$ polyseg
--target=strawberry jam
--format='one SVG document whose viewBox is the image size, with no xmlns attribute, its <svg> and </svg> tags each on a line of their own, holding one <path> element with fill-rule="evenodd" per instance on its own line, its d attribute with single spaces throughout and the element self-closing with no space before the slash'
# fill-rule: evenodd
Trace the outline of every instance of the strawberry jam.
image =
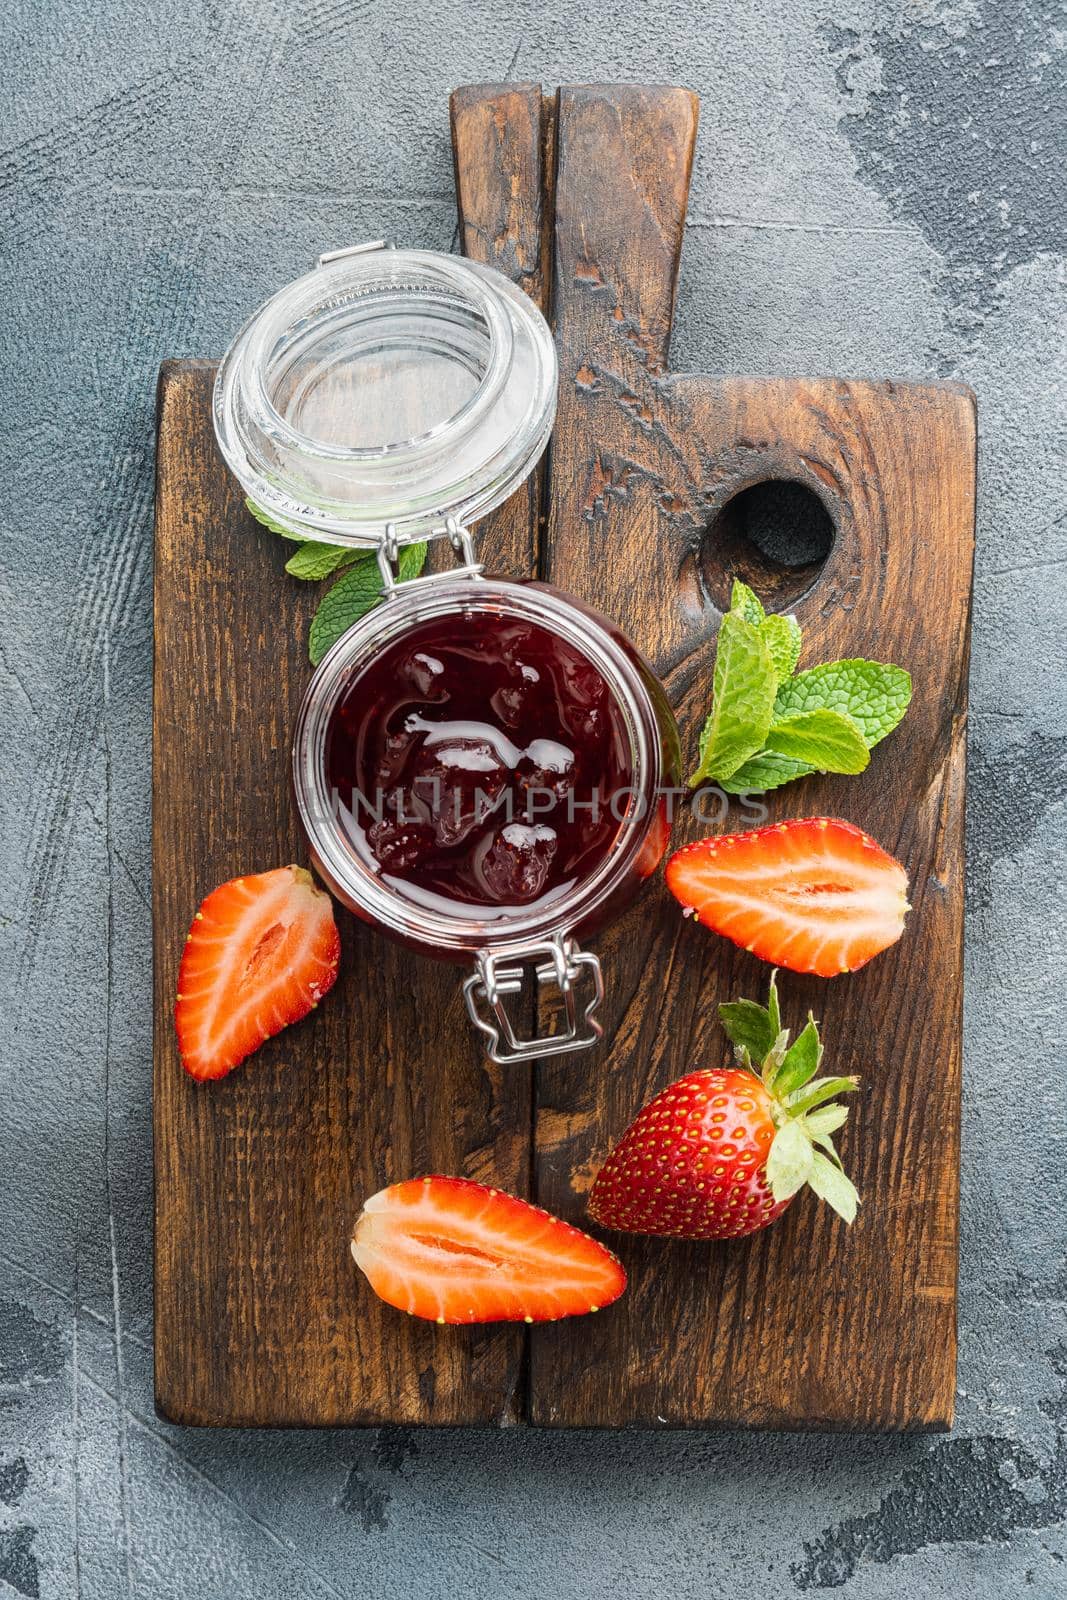
<svg viewBox="0 0 1067 1600">
<path fill-rule="evenodd" d="M 553 902 L 600 867 L 619 833 L 632 777 L 630 742 L 624 715 L 603 677 L 587 657 L 545 626 L 488 612 L 465 612 L 422 621 L 377 653 L 349 683 L 331 716 L 326 737 L 326 773 L 338 821 L 349 845 L 372 871 L 431 910 L 462 904 L 496 916 Z"/>
</svg>

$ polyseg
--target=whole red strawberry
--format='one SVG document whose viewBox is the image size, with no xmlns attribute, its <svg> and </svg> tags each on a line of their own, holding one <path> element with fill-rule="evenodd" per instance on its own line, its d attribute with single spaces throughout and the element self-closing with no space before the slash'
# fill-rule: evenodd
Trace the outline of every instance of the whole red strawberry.
<svg viewBox="0 0 1067 1600">
<path fill-rule="evenodd" d="M 640 1112 L 597 1176 L 590 1197 L 588 1213 L 603 1226 L 625 1231 L 699 1239 L 722 1239 L 750 1234 L 775 1221 L 805 1182 L 850 1223 L 858 1205 L 857 1191 L 842 1170 L 831 1137 L 847 1117 L 847 1108 L 828 1101 L 858 1085 L 855 1077 L 817 1078 L 822 1052 L 817 1026 L 812 1016 L 793 1045 L 781 1024 L 775 979 L 772 974 L 768 1007 L 743 1000 L 719 1006 L 720 1016 L 737 1053 L 739 1065 L 692 1072 L 665 1089 Z"/>
</svg>

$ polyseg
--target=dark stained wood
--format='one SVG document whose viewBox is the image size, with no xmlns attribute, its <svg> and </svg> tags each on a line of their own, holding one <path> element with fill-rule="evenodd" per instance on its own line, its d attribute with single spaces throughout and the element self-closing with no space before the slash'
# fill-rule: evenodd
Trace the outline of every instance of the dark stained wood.
<svg viewBox="0 0 1067 1600">
<path fill-rule="evenodd" d="M 949 1425 L 954 1400 L 966 679 L 975 482 L 974 396 L 960 386 L 675 376 L 665 364 L 696 117 L 694 100 L 680 91 L 571 89 L 560 92 L 555 210 L 555 319 L 561 368 L 547 528 L 548 576 L 621 622 L 666 680 L 690 756 L 710 701 L 716 609 L 739 565 L 772 603 L 781 583 L 804 628 L 806 665 L 853 654 L 900 662 L 914 673 L 915 697 L 906 720 L 860 778 L 809 779 L 767 797 L 772 819 L 830 812 L 860 822 L 908 866 L 914 906 L 903 941 L 857 975 L 827 983 L 782 974 L 785 1021 L 799 1026 L 809 1005 L 821 1019 L 833 1070 L 861 1073 L 865 1087 L 839 1143 L 866 1202 L 851 1231 L 807 1195 L 775 1227 L 749 1241 L 716 1246 L 615 1237 L 632 1279 L 625 1299 L 600 1318 L 534 1330 L 530 1420 L 553 1425 L 733 1425 L 894 1428 Z M 687 921 L 659 881 L 629 915 L 598 942 L 608 983 L 607 1038 L 594 1055 L 541 1067 L 536 1090 L 536 1196 L 544 1206 L 578 1222 L 594 1172 L 643 1102 L 693 1066 L 724 1059 L 716 1001 L 764 991 L 768 968 Z M 759 574 L 757 557 L 739 548 L 720 512 L 743 487 L 771 478 L 799 481 L 820 496 L 836 526 L 835 544 L 821 571 Z M 752 823 L 736 801 L 720 829 L 681 815 L 674 842 Z"/>
<path fill-rule="evenodd" d="M 529 85 L 457 89 L 451 105 L 462 242 L 467 255 L 499 266 L 554 314 L 561 364 L 560 406 L 548 485 L 539 474 L 479 528 L 484 559 L 498 570 L 546 575 L 617 619 L 647 652 L 666 682 L 690 753 L 710 696 L 713 637 L 734 570 L 803 622 L 807 664 L 849 653 L 896 660 L 913 671 L 917 693 L 908 717 L 860 778 L 809 779 L 768 798 L 773 817 L 832 811 L 865 825 L 910 868 L 914 909 L 903 942 L 850 979 L 780 981 L 787 1022 L 816 1009 L 835 1068 L 865 1077 L 841 1146 L 866 1201 L 851 1231 L 805 1196 L 766 1235 L 722 1248 L 614 1237 L 632 1277 L 627 1296 L 604 1315 L 542 1329 L 445 1330 L 397 1316 L 360 1286 L 348 1254 L 349 1227 L 363 1197 L 386 1182 L 432 1169 L 464 1173 L 527 1194 L 580 1224 L 591 1177 L 644 1100 L 693 1065 L 722 1058 L 715 1001 L 764 988 L 768 969 L 682 918 L 658 879 L 631 914 L 597 941 L 609 987 L 604 1045 L 531 1072 L 490 1067 L 461 1013 L 458 969 L 414 959 L 342 915 L 343 972 L 332 1000 L 221 1084 L 197 1088 L 180 1070 L 170 1016 L 181 944 L 198 899 L 224 877 L 305 856 L 287 782 L 291 726 L 308 674 L 305 634 L 318 591 L 284 578 L 285 545 L 252 523 L 216 451 L 210 421 L 211 363 L 168 362 L 161 373 L 157 504 L 154 807 L 156 1262 L 156 1372 L 159 1409 L 175 1420 L 219 1425 L 530 1421 L 555 1425 L 947 1426 L 954 1388 L 965 713 L 975 449 L 974 397 L 954 386 L 690 377 L 668 371 L 668 345 L 697 115 L 696 98 L 676 88 L 563 89 L 557 107 Z M 836 535 L 825 565 L 784 571 L 747 545 L 727 507 L 739 490 L 772 477 L 799 481 L 822 498 Z M 711 831 L 682 811 L 675 842 Z M 728 826 L 751 820 L 734 804 Z"/>
<path fill-rule="evenodd" d="M 172 1420 L 206 1424 L 323 1424 L 393 1420 L 498 1421 L 514 1419 L 521 1397 L 522 1338 L 513 1329 L 486 1329 L 468 1341 L 449 1341 L 437 1327 L 402 1319 L 357 1290 L 347 1239 L 364 1196 L 412 1171 L 452 1170 L 524 1188 L 528 1171 L 529 1082 L 486 1063 L 462 1013 L 455 969 L 411 960 L 342 912 L 343 971 L 330 1003 L 262 1048 L 254 1061 L 218 1085 L 198 1087 L 180 1069 L 171 1020 L 177 965 L 191 915 L 208 889 L 231 876 L 307 856 L 291 802 L 288 768 L 292 724 L 307 677 L 306 638 L 314 597 L 282 574 L 286 547 L 252 521 L 216 450 L 211 425 L 212 365 L 174 362 L 161 375 L 155 585 L 154 918 L 155 933 L 156 1403 Z"/>
<path fill-rule="evenodd" d="M 555 107 L 545 102 L 539 85 L 527 84 L 463 86 L 452 93 L 450 104 L 456 190 L 462 250 L 468 258 L 497 268 L 522 287 L 543 310 L 547 310 L 547 292 L 551 271 L 551 200 L 554 166 L 551 144 Z"/>
<path fill-rule="evenodd" d="M 489 85 L 455 90 L 450 106 L 461 246 L 466 257 L 501 270 L 547 312 L 547 260 L 551 181 L 544 161 L 546 130 L 539 85 Z M 540 466 L 510 500 L 479 527 L 479 553 L 488 568 L 511 574 L 536 575 L 544 469 Z M 482 544 L 481 527 L 489 533 L 488 543 Z"/>
<path fill-rule="evenodd" d="M 155 588 L 154 915 L 155 938 L 156 1404 L 172 1420 L 213 1425 L 317 1425 L 398 1421 L 509 1423 L 520 1419 L 525 1401 L 523 1330 L 496 1326 L 456 1339 L 445 1330 L 401 1317 L 360 1289 L 347 1243 L 363 1197 L 413 1172 L 453 1171 L 525 1194 L 530 1179 L 530 1069 L 505 1071 L 486 1061 L 461 1004 L 459 968 L 416 960 L 339 911 L 344 959 L 336 992 L 314 1016 L 271 1042 L 226 1082 L 200 1089 L 184 1075 L 177 1057 L 171 1019 L 180 949 L 197 903 L 213 885 L 236 874 L 307 856 L 290 798 L 289 755 L 292 725 L 309 672 L 305 637 L 318 592 L 283 575 L 288 546 L 254 524 L 218 454 L 211 427 L 211 363 L 167 363 L 160 380 Z M 508 172 L 464 197 L 464 224 L 471 251 L 541 295 L 544 277 L 523 270 L 542 250 L 540 91 L 506 91 L 508 116 L 524 98 L 533 112 L 527 130 L 508 141 L 507 160 L 521 160 L 524 188 L 509 203 L 505 232 L 493 234 L 495 194 L 512 193 Z M 541 482 L 537 477 L 480 525 L 480 551 L 491 568 L 533 575 Z M 457 152 L 484 155 L 475 132 L 457 107 Z"/>
</svg>

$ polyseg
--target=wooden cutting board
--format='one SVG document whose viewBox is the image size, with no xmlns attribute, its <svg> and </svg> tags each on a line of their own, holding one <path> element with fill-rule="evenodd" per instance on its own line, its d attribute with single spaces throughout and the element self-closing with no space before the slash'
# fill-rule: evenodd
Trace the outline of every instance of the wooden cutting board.
<svg viewBox="0 0 1067 1600">
<path fill-rule="evenodd" d="M 904 664 L 916 680 L 911 712 L 860 778 L 810 779 L 767 797 L 772 818 L 830 812 L 861 823 L 908 866 L 914 906 L 903 941 L 857 975 L 828 982 L 782 976 L 784 1020 L 798 1025 L 810 1005 L 821 1019 L 833 1070 L 864 1077 L 840 1146 L 865 1202 L 851 1230 L 806 1195 L 767 1233 L 722 1247 L 615 1237 L 631 1276 L 628 1294 L 605 1314 L 542 1328 L 447 1329 L 402 1317 L 376 1300 L 349 1260 L 349 1231 L 364 1195 L 411 1174 L 442 1170 L 494 1182 L 579 1223 L 595 1169 L 644 1101 L 693 1066 L 723 1059 L 715 1002 L 765 988 L 767 968 L 683 918 L 659 879 L 598 945 L 608 982 L 604 1043 L 584 1056 L 507 1070 L 487 1063 L 460 1004 L 459 969 L 414 958 L 342 914 L 343 972 L 331 1000 L 222 1083 L 198 1088 L 180 1069 L 170 1020 L 181 948 L 196 903 L 222 879 L 306 856 L 288 785 L 290 731 L 307 678 L 306 631 L 318 595 L 282 574 L 287 549 L 250 519 L 213 443 L 210 362 L 167 362 L 160 377 L 155 588 L 154 814 L 156 1403 L 174 1421 L 212 1425 L 335 1425 L 395 1422 L 905 1428 L 951 1424 L 955 1374 L 965 722 L 975 479 L 975 399 L 961 385 L 688 376 L 669 371 L 667 353 L 697 118 L 695 96 L 669 87 L 566 88 L 549 101 L 532 85 L 460 89 L 451 110 L 463 249 L 516 279 L 555 319 L 561 396 L 550 465 L 479 528 L 489 568 L 544 576 L 616 618 L 647 653 L 667 684 L 690 755 L 710 699 L 714 634 L 735 572 L 803 624 L 806 663 L 859 654 Z M 833 527 L 830 552 L 773 560 L 759 531 L 768 480 L 780 482 L 779 513 L 802 500 Z M 710 830 L 683 814 L 675 843 Z"/>
</svg>

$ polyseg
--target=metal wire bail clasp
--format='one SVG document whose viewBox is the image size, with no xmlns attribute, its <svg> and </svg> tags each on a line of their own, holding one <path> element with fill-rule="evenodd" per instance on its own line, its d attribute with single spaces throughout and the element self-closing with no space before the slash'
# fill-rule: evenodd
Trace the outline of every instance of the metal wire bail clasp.
<svg viewBox="0 0 1067 1600">
<path fill-rule="evenodd" d="M 317 266 L 321 268 L 339 260 L 384 250 L 390 250 L 396 247 L 390 241 L 379 239 L 342 247 L 320 254 L 317 261 Z"/>
<path fill-rule="evenodd" d="M 603 1036 L 602 1024 L 594 1017 L 604 997 L 604 983 L 599 961 L 594 954 L 580 950 L 574 940 L 558 935 L 547 941 L 530 944 L 520 951 L 491 952 L 483 949 L 476 958 L 476 972 L 464 982 L 463 991 L 471 1021 L 489 1040 L 487 1052 L 492 1062 L 504 1064 L 577 1051 L 593 1045 Z M 534 962 L 538 996 L 555 985 L 562 999 L 562 1027 L 550 1034 L 521 1037 L 507 1009 L 507 998 L 522 992 L 524 971 Z M 587 991 L 580 1017 L 578 989 L 581 985 Z"/>
<path fill-rule="evenodd" d="M 432 529 L 422 537 L 428 541 L 448 539 L 460 563 L 441 572 L 403 580 L 399 572 L 399 559 L 401 546 L 395 523 L 387 523 L 384 534 L 377 546 L 377 560 L 382 580 L 383 596 L 389 596 L 402 586 L 405 593 L 416 588 L 462 577 L 479 578 L 485 568 L 476 560 L 471 531 L 450 515 L 443 525 Z"/>
</svg>

